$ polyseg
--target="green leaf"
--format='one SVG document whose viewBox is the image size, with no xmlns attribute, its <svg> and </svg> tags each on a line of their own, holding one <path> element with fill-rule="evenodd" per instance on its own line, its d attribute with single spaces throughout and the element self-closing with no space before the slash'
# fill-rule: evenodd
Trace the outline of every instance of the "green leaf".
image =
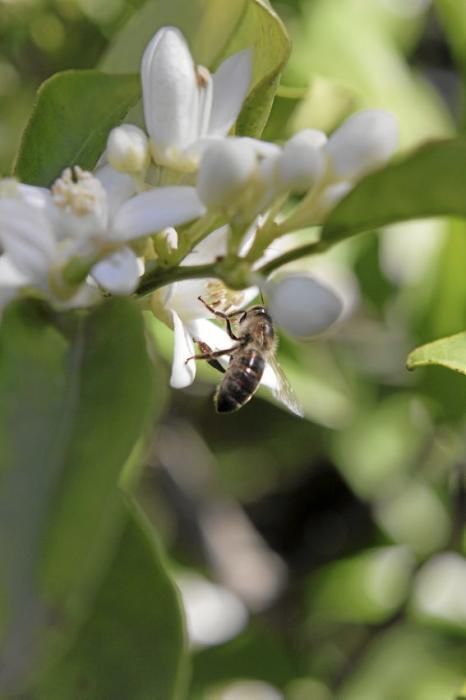
<svg viewBox="0 0 466 700">
<path fill-rule="evenodd" d="M 0 338 L 0 548 L 0 695 L 13 692 L 70 642 L 87 609 L 120 533 L 124 514 L 117 485 L 120 472 L 146 427 L 152 404 L 153 379 L 140 310 L 131 300 L 110 300 L 90 312 L 55 315 L 38 302 L 22 301 L 9 305 L 3 317 Z"/>
<path fill-rule="evenodd" d="M 466 139 L 457 138 L 449 140 L 428 143 L 396 162 L 364 178 L 330 214 L 323 228 L 322 238 L 330 244 L 350 237 L 360 232 L 372 230 L 384 225 L 410 219 L 448 215 L 466 217 L 466 170 L 464 166 L 466 159 Z"/>
<path fill-rule="evenodd" d="M 24 132 L 15 167 L 15 176 L 21 181 L 35 185 L 50 186 L 66 167 L 76 165 L 89 170 L 93 168 L 105 147 L 108 132 L 121 121 L 140 96 L 139 78 L 135 75 L 109 75 L 93 70 L 83 71 L 69 71 L 57 74 L 43 83 L 38 92 L 36 105 Z"/>
<path fill-rule="evenodd" d="M 186 682 L 186 652 L 184 643 L 183 626 L 176 590 L 166 572 L 160 550 L 145 519 L 137 510 L 133 510 L 114 559 L 102 583 L 91 615 L 83 627 L 75 643 L 59 665 L 48 674 L 35 697 L 41 700 L 139 700 L 176 700 L 184 689 Z"/>
<path fill-rule="evenodd" d="M 260 134 L 270 111 L 279 76 L 287 60 L 290 49 L 290 43 L 285 27 L 267 0 L 209 0 L 192 0 L 188 3 L 184 0 L 172 0 L 169 4 L 148 0 L 114 38 L 100 67 L 109 72 L 139 71 L 142 54 L 146 45 L 158 29 L 167 25 L 178 26 L 186 37 L 196 62 L 214 70 L 225 57 L 245 48 L 254 47 L 253 80 L 250 93 L 239 119 L 238 133 L 256 135 Z"/>
<path fill-rule="evenodd" d="M 466 375 L 466 332 L 462 332 L 457 334 L 437 340 L 419 347 L 412 351 L 409 355 L 407 361 L 407 365 L 408 369 L 414 369 L 418 367 L 429 365 L 439 365 Z"/>
</svg>

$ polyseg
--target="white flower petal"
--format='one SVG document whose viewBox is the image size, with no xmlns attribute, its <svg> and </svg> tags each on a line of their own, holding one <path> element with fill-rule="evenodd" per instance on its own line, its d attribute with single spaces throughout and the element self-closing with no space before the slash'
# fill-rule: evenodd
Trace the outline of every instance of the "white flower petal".
<svg viewBox="0 0 466 700">
<path fill-rule="evenodd" d="M 31 281 L 43 282 L 48 273 L 49 267 L 56 254 L 56 242 L 49 222 L 41 209 L 31 205 L 21 200 L 11 199 L 0 200 L 0 242 L 15 267 Z"/>
<path fill-rule="evenodd" d="M 252 49 L 246 49 L 226 59 L 213 76 L 213 100 L 208 132 L 212 135 L 225 136 L 232 127 L 238 116 L 251 83 L 252 75 Z"/>
<path fill-rule="evenodd" d="M 190 385 L 194 380 L 196 372 L 196 361 L 192 360 L 186 363 L 187 358 L 195 354 L 194 345 L 190 333 L 177 314 L 172 310 L 172 316 L 174 331 L 174 345 L 172 371 L 170 381 L 170 385 L 175 388 L 183 388 Z"/>
<path fill-rule="evenodd" d="M 136 187 L 133 178 L 129 175 L 118 172 L 108 164 L 100 166 L 95 173 L 96 178 L 101 182 L 107 194 L 108 206 L 111 215 L 120 208 L 122 204 L 136 193 Z"/>
<path fill-rule="evenodd" d="M 50 192 L 47 188 L 18 183 L 17 187 L 22 200 L 36 207 L 48 210 L 52 205 L 52 198 Z"/>
<path fill-rule="evenodd" d="M 215 280 L 203 279 L 193 279 L 174 283 L 170 286 L 170 290 L 165 304 L 166 308 L 174 311 L 182 318 L 184 322 L 195 319 L 212 317 L 212 315 L 197 298 L 200 296 L 208 296 L 208 284 Z"/>
<path fill-rule="evenodd" d="M 186 256 L 181 264 L 184 265 L 193 265 L 213 262 L 217 257 L 226 255 L 229 232 L 229 226 L 225 225 L 212 232 L 196 245 L 193 251 Z"/>
<path fill-rule="evenodd" d="M 305 338 L 315 335 L 325 330 L 339 318 L 343 307 L 341 300 L 332 290 L 306 275 L 289 275 L 277 280 L 273 280 L 267 284 L 268 306 L 271 315 L 275 323 L 288 333 L 296 337 Z"/>
<path fill-rule="evenodd" d="M 205 208 L 193 187 L 176 186 L 170 187 L 157 188 L 137 195 L 126 201 L 118 211 L 114 219 L 112 230 L 109 234 L 110 241 L 128 241 L 160 231 L 168 227 L 185 223 L 199 217 L 205 213 Z"/>
<path fill-rule="evenodd" d="M 197 319 L 186 324 L 192 337 L 205 343 L 213 350 L 230 349 L 235 343 L 228 335 L 226 331 L 214 322 L 206 319 Z M 226 355 L 216 359 L 226 368 L 229 363 L 229 356 Z"/>
<path fill-rule="evenodd" d="M 364 110 L 349 117 L 332 135 L 324 148 L 329 158 L 330 173 L 337 179 L 357 179 L 386 162 L 397 148 L 399 135 L 398 121 L 391 113 L 380 110 Z"/>
<path fill-rule="evenodd" d="M 197 138 L 195 131 L 198 125 L 199 93 L 196 70 L 189 48 L 181 32 L 173 27 L 167 27 L 160 30 L 146 47 L 142 61 L 141 72 L 144 110 L 146 125 L 157 154 L 163 157 L 164 150 L 175 147 L 181 150 Z"/>
<path fill-rule="evenodd" d="M 102 260 L 93 267 L 91 273 L 92 276 L 102 288 L 113 294 L 120 295 L 128 295 L 133 293 L 137 286 L 140 274 L 140 266 L 136 256 L 129 248 L 124 247 Z"/>
<path fill-rule="evenodd" d="M 14 298 L 22 288 L 28 284 L 28 280 L 13 264 L 7 255 L 0 255 L 0 312 L 8 302 Z"/>
<path fill-rule="evenodd" d="M 14 287 L 18 288 L 28 284 L 28 278 L 19 270 L 15 266 L 9 257 L 5 254 L 0 256 L 0 287 Z"/>
</svg>

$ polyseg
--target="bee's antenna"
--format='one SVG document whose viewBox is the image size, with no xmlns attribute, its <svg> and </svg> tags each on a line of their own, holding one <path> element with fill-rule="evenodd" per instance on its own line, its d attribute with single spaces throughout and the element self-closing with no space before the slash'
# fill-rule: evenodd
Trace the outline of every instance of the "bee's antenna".
<svg viewBox="0 0 466 700">
<path fill-rule="evenodd" d="M 263 306 L 265 306 L 265 303 L 262 291 L 260 288 L 260 296 L 262 303 Z"/>
</svg>

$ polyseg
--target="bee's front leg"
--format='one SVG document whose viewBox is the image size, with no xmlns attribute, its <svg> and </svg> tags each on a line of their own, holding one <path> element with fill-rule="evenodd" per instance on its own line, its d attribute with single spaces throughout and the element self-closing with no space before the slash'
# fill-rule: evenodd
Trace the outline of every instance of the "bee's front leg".
<svg viewBox="0 0 466 700">
<path fill-rule="evenodd" d="M 185 365 L 191 360 L 205 360 L 214 368 L 223 373 L 225 373 L 225 369 L 223 367 L 215 358 L 231 354 L 239 346 L 223 350 L 213 351 L 210 346 L 202 341 L 195 341 L 202 353 L 186 358 Z"/>
</svg>

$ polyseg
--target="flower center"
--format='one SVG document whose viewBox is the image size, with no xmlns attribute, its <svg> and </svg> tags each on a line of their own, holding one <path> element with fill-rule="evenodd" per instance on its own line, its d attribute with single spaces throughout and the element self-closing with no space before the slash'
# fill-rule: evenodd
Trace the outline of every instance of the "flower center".
<svg viewBox="0 0 466 700">
<path fill-rule="evenodd" d="M 54 202 L 59 207 L 65 208 L 78 216 L 83 216 L 92 213 L 96 213 L 104 205 L 106 194 L 99 180 L 93 176 L 90 172 L 82 170 L 78 165 L 72 168 L 68 168 L 64 170 L 61 177 L 55 181 L 51 189 Z"/>
<path fill-rule="evenodd" d="M 224 312 L 228 312 L 232 307 L 237 308 L 242 306 L 244 296 L 242 291 L 228 289 L 223 283 L 218 280 L 211 280 L 205 283 L 207 292 L 205 295 L 205 300 L 212 306 L 220 309 Z"/>
</svg>

